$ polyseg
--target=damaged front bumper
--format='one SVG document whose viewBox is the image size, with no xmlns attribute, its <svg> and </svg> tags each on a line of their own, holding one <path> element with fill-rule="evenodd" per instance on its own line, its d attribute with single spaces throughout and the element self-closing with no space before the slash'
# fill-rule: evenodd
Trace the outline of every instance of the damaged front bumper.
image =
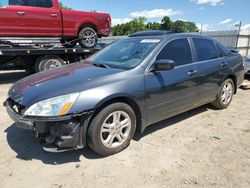
<svg viewBox="0 0 250 188">
<path fill-rule="evenodd" d="M 5 100 L 4 104 L 10 117 L 15 123 L 17 127 L 30 130 L 34 132 L 36 137 L 40 140 L 43 145 L 43 149 L 48 152 L 62 152 L 75 149 L 80 149 L 85 147 L 86 143 L 87 126 L 90 118 L 93 112 L 94 111 L 87 111 L 80 113 L 59 117 L 26 117 L 21 115 L 16 111 L 15 106 L 11 100 Z"/>
</svg>

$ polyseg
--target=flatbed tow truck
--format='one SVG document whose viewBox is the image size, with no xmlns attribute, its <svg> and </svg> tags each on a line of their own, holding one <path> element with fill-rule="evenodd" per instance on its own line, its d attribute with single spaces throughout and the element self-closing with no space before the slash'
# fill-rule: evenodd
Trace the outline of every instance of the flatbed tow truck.
<svg viewBox="0 0 250 188">
<path fill-rule="evenodd" d="M 100 43 L 94 48 L 90 49 L 77 46 L 71 48 L 67 48 L 62 46 L 59 41 L 47 39 L 40 39 L 24 40 L 19 38 L 10 40 L 6 39 L 0 39 L 0 70 L 20 69 L 24 69 L 30 72 L 39 72 L 47 70 L 53 68 L 62 66 L 66 64 L 77 62 L 88 57 L 103 48 L 107 44 Z"/>
</svg>

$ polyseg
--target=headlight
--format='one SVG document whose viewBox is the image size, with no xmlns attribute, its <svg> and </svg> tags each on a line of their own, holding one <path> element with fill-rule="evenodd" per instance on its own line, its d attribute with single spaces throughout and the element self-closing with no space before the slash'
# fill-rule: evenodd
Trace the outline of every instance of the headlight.
<svg viewBox="0 0 250 188">
<path fill-rule="evenodd" d="M 27 116 L 44 116 L 42 117 L 51 116 L 62 116 L 67 114 L 79 96 L 79 93 L 72 93 L 74 94 L 70 94 L 57 97 L 45 100 L 37 103 L 33 105 L 25 111 L 24 115 Z"/>
</svg>

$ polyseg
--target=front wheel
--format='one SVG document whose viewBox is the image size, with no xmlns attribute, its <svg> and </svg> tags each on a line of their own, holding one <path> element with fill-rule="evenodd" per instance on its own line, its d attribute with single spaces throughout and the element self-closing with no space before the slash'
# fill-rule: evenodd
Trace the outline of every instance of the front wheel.
<svg viewBox="0 0 250 188">
<path fill-rule="evenodd" d="M 124 103 L 115 103 L 108 106 L 103 109 L 96 115 L 92 121 L 88 130 L 88 143 L 91 148 L 97 153 L 104 156 L 112 155 L 121 151 L 128 147 L 129 144 L 134 135 L 136 126 L 136 119 L 135 114 L 132 108 L 128 105 Z"/>
<path fill-rule="evenodd" d="M 96 46 L 98 39 L 97 33 L 96 32 L 93 28 L 89 27 L 86 27 L 82 29 L 81 30 L 79 33 L 79 37 L 78 35 L 79 41 L 79 43 L 81 47 L 86 48 L 94 48 Z"/>
<path fill-rule="evenodd" d="M 223 109 L 227 108 L 230 104 L 233 98 L 234 92 L 235 87 L 234 84 L 233 80 L 229 78 L 224 81 L 222 85 L 219 93 L 216 100 L 212 103 L 213 106 L 219 109 Z"/>
</svg>

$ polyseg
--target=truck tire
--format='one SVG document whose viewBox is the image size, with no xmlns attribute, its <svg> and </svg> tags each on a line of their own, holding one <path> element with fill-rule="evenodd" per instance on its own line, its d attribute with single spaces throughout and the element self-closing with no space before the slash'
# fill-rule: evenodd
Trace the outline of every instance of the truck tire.
<svg viewBox="0 0 250 188">
<path fill-rule="evenodd" d="M 58 56 L 53 55 L 49 55 L 47 56 L 42 56 L 37 59 L 36 62 L 35 66 L 36 72 L 40 72 L 44 71 L 58 67 L 60 67 L 66 64 L 67 64 L 63 59 Z"/>
<path fill-rule="evenodd" d="M 79 40 L 79 45 L 84 48 L 94 48 L 96 45 L 98 40 L 98 36 L 96 32 L 93 28 L 89 27 L 84 27 L 86 28 L 81 29 L 78 36 Z"/>
<path fill-rule="evenodd" d="M 105 156 L 112 155 L 119 152 L 123 150 L 129 146 L 130 142 L 134 135 L 136 127 L 136 117 L 134 111 L 128 104 L 122 103 L 114 103 L 107 106 L 100 111 L 93 119 L 88 129 L 88 144 L 91 148 L 94 151 L 100 155 Z"/>
</svg>

